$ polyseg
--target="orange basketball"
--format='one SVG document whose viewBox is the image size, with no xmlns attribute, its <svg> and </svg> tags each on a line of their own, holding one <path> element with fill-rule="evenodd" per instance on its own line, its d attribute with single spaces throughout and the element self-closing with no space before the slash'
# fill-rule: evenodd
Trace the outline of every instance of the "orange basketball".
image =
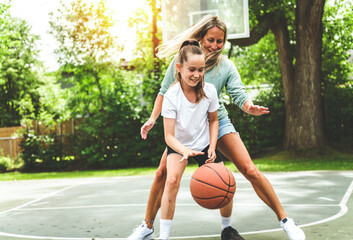
<svg viewBox="0 0 353 240">
<path fill-rule="evenodd" d="M 221 208 L 227 205 L 233 198 L 236 188 L 236 184 L 235 179 L 232 173 L 229 169 L 225 167 L 223 163 L 210 163 L 203 165 L 196 170 L 192 176 L 190 183 L 190 189 L 193 199 L 201 206 L 208 209 L 216 209 Z"/>
</svg>

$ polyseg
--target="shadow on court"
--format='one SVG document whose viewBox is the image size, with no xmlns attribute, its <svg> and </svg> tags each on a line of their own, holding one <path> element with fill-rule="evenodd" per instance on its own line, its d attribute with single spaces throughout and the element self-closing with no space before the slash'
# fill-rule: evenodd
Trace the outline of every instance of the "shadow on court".
<svg viewBox="0 0 353 240">
<path fill-rule="evenodd" d="M 0 239 L 12 240 L 21 239 L 124 239 L 136 228 L 144 217 L 149 190 L 153 180 L 152 176 L 142 177 L 129 177 L 51 180 L 10 181 L 0 182 Z M 266 177 L 270 180 L 286 212 L 301 226 L 310 240 L 340 239 L 341 240 L 352 239 L 353 201 L 351 194 L 353 190 L 353 171 L 311 171 L 309 172 L 265 173 Z M 247 240 L 277 240 L 289 239 L 281 229 L 274 213 L 258 198 L 249 182 L 240 173 L 234 173 L 237 184 L 233 213 L 232 224 Z M 202 208 L 195 203 L 190 195 L 189 188 L 190 175 L 184 175 L 177 199 L 177 203 L 171 235 L 172 239 L 220 239 L 220 216 L 218 210 L 209 210 Z M 159 237 L 159 213 L 155 225 L 155 237 Z"/>
</svg>

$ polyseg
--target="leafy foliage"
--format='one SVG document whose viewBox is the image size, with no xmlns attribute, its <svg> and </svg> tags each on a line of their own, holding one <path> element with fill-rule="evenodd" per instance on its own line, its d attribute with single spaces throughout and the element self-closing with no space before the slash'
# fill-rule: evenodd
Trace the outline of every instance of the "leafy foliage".
<svg viewBox="0 0 353 240">
<path fill-rule="evenodd" d="M 153 28 L 151 16 L 147 13 L 145 9 L 138 9 L 133 17 L 129 18 L 129 26 L 137 29 L 137 37 L 135 53 L 134 53 L 136 57 L 131 61 L 131 65 L 134 66 L 134 71 L 136 75 L 142 76 L 142 87 L 145 110 L 148 113 L 152 112 L 154 101 L 159 91 L 161 82 L 167 68 L 169 64 L 169 61 L 162 60 L 154 57 L 153 41 L 152 41 L 154 33 L 157 40 L 159 42 L 162 37 L 162 31 L 161 27 L 157 28 L 157 32 L 153 33 Z M 149 0 L 148 4 L 152 10 L 153 1 Z M 161 22 L 161 16 L 156 13 L 158 17 L 158 21 Z"/>
<path fill-rule="evenodd" d="M 234 54 L 232 54 L 231 58 L 236 65 L 242 79 L 242 82 L 246 85 L 273 84 L 280 84 L 280 80 L 281 78 L 278 60 L 278 53 L 273 34 L 268 34 L 260 40 L 257 44 L 247 47 L 242 47 L 234 46 Z"/>
<path fill-rule="evenodd" d="M 0 3 L 0 91 L 0 126 L 6 127 L 11 126 L 18 126 L 23 118 L 34 117 L 38 114 L 39 102 L 39 96 L 36 89 L 41 83 L 38 77 L 38 71 L 41 65 L 38 59 L 38 52 L 35 45 L 38 36 L 31 34 L 31 28 L 25 21 L 11 16 L 9 11 L 10 5 L 8 4 Z"/>
<path fill-rule="evenodd" d="M 50 31 L 59 43 L 59 47 L 55 51 L 58 57 L 59 63 L 77 66 L 85 64 L 89 62 L 96 63 L 94 62 L 110 61 L 115 58 L 116 50 L 118 50 L 116 43 L 116 38 L 112 36 L 109 30 L 112 28 L 113 24 L 112 18 L 107 13 L 104 1 L 101 1 L 96 5 L 92 3 L 89 6 L 84 0 L 76 0 L 71 2 L 70 7 L 61 1 L 61 7 L 56 13 L 50 13 L 51 18 L 50 23 L 52 31 Z"/>
<path fill-rule="evenodd" d="M 75 159 L 81 163 L 81 167 L 88 168 L 105 168 L 124 167 L 134 165 L 147 165 L 154 161 L 154 157 L 150 155 L 151 149 L 160 149 L 155 146 L 158 141 L 150 142 L 151 148 L 145 147 L 149 144 L 140 144 L 139 130 L 141 125 L 140 114 L 142 107 L 146 102 L 145 96 L 150 94 L 150 87 L 142 92 L 145 80 L 155 79 L 157 75 L 154 70 L 155 64 L 152 59 L 147 57 L 153 55 L 148 53 L 152 48 L 148 41 L 144 40 L 144 44 L 139 45 L 142 55 L 147 58 L 141 58 L 139 66 L 134 72 L 118 69 L 118 64 L 114 61 L 113 54 L 117 54 L 120 49 L 114 39 L 109 33 L 109 29 L 112 25 L 111 19 L 106 14 L 106 9 L 102 1 L 96 6 L 89 6 L 80 0 L 74 1 L 71 8 L 64 5 L 58 13 L 58 18 L 53 13 L 51 22 L 52 32 L 60 44 L 57 52 L 62 65 L 60 71 L 62 86 L 67 88 L 69 92 L 68 107 L 71 111 L 72 118 L 80 117 L 84 120 L 77 130 L 77 134 L 73 138 L 74 151 Z M 108 40 L 103 44 L 100 40 Z M 156 86 L 152 91 L 155 95 Z"/>
<path fill-rule="evenodd" d="M 43 85 L 39 86 L 37 90 L 40 97 L 39 106 L 40 106 L 38 116 L 35 118 L 43 124 L 50 128 L 54 128 L 55 124 L 68 120 L 71 116 L 72 111 L 69 105 L 67 100 L 70 96 L 70 92 L 66 89 L 62 89 L 60 83 L 57 83 L 57 73 L 47 73 L 43 72 L 39 76 L 43 83 Z M 30 126 L 30 122 L 25 125 Z M 31 122 L 32 119 L 27 119 Z"/>
<path fill-rule="evenodd" d="M 45 135 L 36 135 L 33 130 L 26 129 L 23 134 L 23 140 L 20 145 L 22 149 L 22 153 L 21 156 L 24 162 L 23 171 L 29 171 L 27 172 L 36 171 L 53 171 L 63 169 L 64 167 L 62 155 L 62 145 L 58 139 L 55 134 Z"/>
<path fill-rule="evenodd" d="M 79 133 L 76 139 L 78 152 L 81 159 L 87 163 L 83 164 L 88 168 L 109 168 L 126 166 L 138 163 L 141 149 L 136 148 L 135 143 L 138 139 L 140 123 L 139 118 L 139 114 L 141 110 L 141 95 L 140 88 L 136 88 L 138 84 L 131 73 L 125 71 L 113 70 L 103 77 L 110 79 L 111 86 L 104 89 L 104 98 L 107 100 L 104 106 L 104 111 L 97 111 L 93 114 L 85 118 L 83 123 L 79 129 Z"/>
<path fill-rule="evenodd" d="M 111 19 L 106 13 L 104 4 L 88 5 L 81 0 L 77 0 L 70 6 L 65 6 L 52 16 L 52 32 L 59 41 L 59 47 L 57 51 L 61 65 L 58 73 L 37 75 L 45 85 L 40 87 L 37 96 L 38 101 L 33 100 L 30 94 L 22 95 L 20 104 L 31 111 L 24 110 L 20 115 L 34 116 L 49 125 L 65 120 L 71 117 L 83 120 L 70 139 L 70 147 L 66 150 L 55 135 L 39 136 L 30 131 L 25 133 L 25 139 L 22 143 L 26 171 L 46 171 L 66 168 L 85 169 L 102 169 L 157 165 L 165 147 L 161 117 L 149 133 L 146 141 L 140 139 L 140 127 L 148 118 L 151 111 L 169 60 L 164 61 L 153 58 L 152 27 L 150 15 L 141 8 L 130 21 L 131 26 L 137 27 L 137 42 L 136 57 L 127 70 L 122 69 L 116 61 L 122 48 L 118 46 L 115 38 L 110 35 Z M 244 48 L 235 47 L 231 57 L 238 69 L 245 85 L 272 84 L 272 91 L 261 91 L 255 102 L 261 105 L 269 107 L 271 111 L 269 115 L 254 117 L 244 113 L 234 104 L 227 102 L 226 106 L 230 117 L 252 156 L 282 144 L 284 132 L 284 99 L 281 87 L 281 77 L 278 59 L 278 53 L 273 34 L 267 34 L 257 44 Z M 353 30 L 351 6 L 343 7 L 344 1 L 335 1 L 332 5 L 326 4 L 324 20 L 322 79 L 323 104 L 325 111 L 325 130 L 331 144 L 351 149 L 353 145 L 352 134 L 353 110 L 350 104 L 353 100 L 352 81 L 352 64 L 349 53 L 353 43 Z M 283 11 L 287 18 L 292 50 L 295 51 L 295 1 L 276 1 L 264 0 L 257 4 L 250 1 L 250 15 L 252 27 L 259 20 L 255 17 L 275 10 Z M 158 29 L 157 37 L 161 39 L 161 29 Z M 54 81 L 59 80 L 62 90 Z M 5 56 L 1 50 L 0 57 Z M 0 77 L 0 87 L 3 81 Z"/>
<path fill-rule="evenodd" d="M 353 40 L 352 15 L 352 3 L 345 1 L 330 1 L 325 6 L 325 10 L 323 20 L 323 33 L 322 80 L 325 129 L 328 142 L 332 145 L 347 149 L 351 149 L 353 144 L 352 137 L 352 122 L 353 122 L 351 102 L 352 102 L 352 67 L 351 52 Z M 267 147 L 266 141 L 270 139 L 274 140 L 272 144 L 276 145 L 278 139 L 282 140 L 284 130 L 277 127 L 264 128 L 263 121 L 272 118 L 274 114 L 278 115 L 277 111 L 281 111 L 281 114 L 272 119 L 276 122 L 278 126 L 282 126 L 284 120 L 282 119 L 284 110 L 282 107 L 283 101 L 282 94 L 279 90 L 281 85 L 281 77 L 278 62 L 278 52 L 276 48 L 273 34 L 268 34 L 256 44 L 248 47 L 234 47 L 235 50 L 231 58 L 235 63 L 245 84 L 257 85 L 261 83 L 272 83 L 279 95 L 270 93 L 266 98 L 261 97 L 255 101 L 260 101 L 265 106 L 269 106 L 271 111 L 269 115 L 259 119 L 243 115 L 236 107 L 228 106 L 231 116 L 245 143 L 249 148 L 251 152 L 258 152 L 254 140 L 265 148 Z M 295 36 L 294 11 L 295 3 L 291 1 L 283 2 L 278 2 L 274 5 L 271 5 L 271 1 L 261 1 L 261 4 L 250 4 L 251 9 L 250 13 L 251 23 L 252 26 L 256 25 L 258 16 L 277 9 L 282 9 L 289 21 L 288 25 L 291 42 L 294 52 L 295 50 Z M 252 133 L 254 128 L 255 132 L 260 134 L 257 139 Z M 269 132 L 262 137 L 261 130 Z M 272 107 L 275 98 L 278 106 Z M 279 133 L 270 133 L 275 129 Z M 245 125 L 250 122 L 253 125 Z"/>
<path fill-rule="evenodd" d="M 330 4 L 327 4 L 325 10 L 323 44 L 323 68 L 322 70 L 325 113 L 325 128 L 330 144 L 341 148 L 352 149 L 353 145 L 353 108 L 351 103 L 353 102 L 353 82 L 352 78 L 353 68 L 352 58 L 353 40 L 353 14 L 351 10 L 353 6 L 352 2 L 346 1 L 334 1 Z"/>
<path fill-rule="evenodd" d="M 259 94 L 255 100 L 257 104 L 269 107 L 271 114 L 256 117 L 245 113 L 233 104 L 227 104 L 226 107 L 229 113 L 229 116 L 236 129 L 239 133 L 250 154 L 253 155 L 266 151 L 274 147 L 278 147 L 282 144 L 284 132 L 283 133 L 284 125 L 284 106 L 283 95 L 279 87 L 274 86 L 270 91 L 264 91 Z"/>
<path fill-rule="evenodd" d="M 4 149 L 0 148 L 0 173 L 5 172 L 12 167 L 13 163 L 12 165 L 12 159 L 9 157 L 4 155 L 3 150 Z"/>
</svg>

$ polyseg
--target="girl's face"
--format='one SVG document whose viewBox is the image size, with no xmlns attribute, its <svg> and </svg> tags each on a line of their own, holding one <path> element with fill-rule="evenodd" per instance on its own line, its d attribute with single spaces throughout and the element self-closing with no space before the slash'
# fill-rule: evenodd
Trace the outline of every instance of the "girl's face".
<svg viewBox="0 0 353 240">
<path fill-rule="evenodd" d="M 205 67 L 205 58 L 203 54 L 202 55 L 194 54 L 188 54 L 187 58 L 188 60 L 181 65 L 178 62 L 176 65 L 177 71 L 181 74 L 181 78 L 182 84 L 185 84 L 190 87 L 196 87 L 199 82 L 202 81 L 204 75 Z"/>
<path fill-rule="evenodd" d="M 214 51 L 220 50 L 223 47 L 224 43 L 224 31 L 219 28 L 215 26 L 207 30 L 207 32 L 206 35 L 202 38 L 201 43 L 202 49 L 206 56 L 210 53 Z"/>
</svg>

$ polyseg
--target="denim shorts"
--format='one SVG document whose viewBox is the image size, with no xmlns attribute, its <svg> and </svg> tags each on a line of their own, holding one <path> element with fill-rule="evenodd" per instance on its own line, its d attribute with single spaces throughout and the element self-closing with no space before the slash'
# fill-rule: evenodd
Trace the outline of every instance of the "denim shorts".
<svg viewBox="0 0 353 240">
<path fill-rule="evenodd" d="M 239 134 L 235 129 L 228 116 L 219 120 L 219 128 L 218 139 L 219 139 L 225 135 L 231 133 L 235 133 Z"/>
</svg>

